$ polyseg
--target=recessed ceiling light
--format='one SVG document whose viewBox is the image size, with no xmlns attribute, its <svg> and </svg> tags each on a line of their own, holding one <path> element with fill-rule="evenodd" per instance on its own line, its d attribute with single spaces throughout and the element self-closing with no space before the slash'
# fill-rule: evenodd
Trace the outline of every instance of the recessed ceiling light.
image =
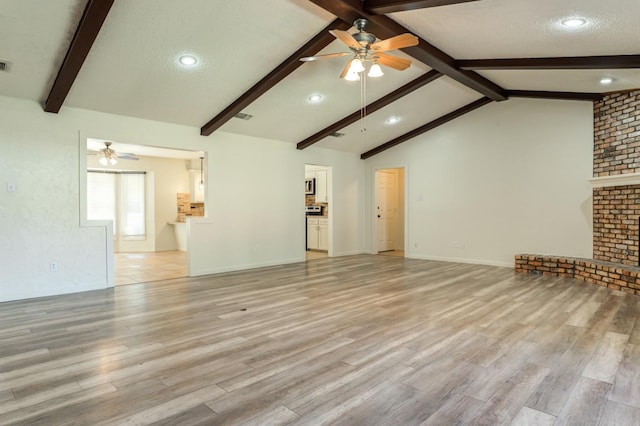
<svg viewBox="0 0 640 426">
<path fill-rule="evenodd" d="M 398 123 L 400 120 L 400 118 L 396 116 L 391 116 L 393 117 L 389 117 L 385 122 L 387 124 L 392 125 Z"/>
<path fill-rule="evenodd" d="M 600 79 L 600 84 L 607 85 L 613 83 L 614 79 L 615 78 L 609 77 L 604 77 Z"/>
<path fill-rule="evenodd" d="M 320 102 L 323 98 L 323 96 L 318 94 L 313 94 L 308 97 L 308 101 L 311 103 L 316 103 Z"/>
<path fill-rule="evenodd" d="M 198 62 L 196 57 L 195 57 L 191 55 L 184 55 L 179 58 L 179 63 L 185 66 L 193 66 Z"/>
<path fill-rule="evenodd" d="M 586 19 L 577 17 L 572 17 L 574 18 L 570 18 L 562 20 L 561 23 L 564 27 L 569 28 L 576 28 L 584 26 L 587 22 L 587 20 Z"/>
</svg>

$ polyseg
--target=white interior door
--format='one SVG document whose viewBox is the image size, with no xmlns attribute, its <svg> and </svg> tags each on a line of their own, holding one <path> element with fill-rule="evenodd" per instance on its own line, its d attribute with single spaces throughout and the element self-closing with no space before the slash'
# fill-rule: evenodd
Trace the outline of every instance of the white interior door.
<svg viewBox="0 0 640 426">
<path fill-rule="evenodd" d="M 377 237 L 377 252 L 394 250 L 395 246 L 396 225 L 397 203 L 396 189 L 397 183 L 397 177 L 395 171 L 384 170 L 376 171 L 376 193 Z"/>
</svg>

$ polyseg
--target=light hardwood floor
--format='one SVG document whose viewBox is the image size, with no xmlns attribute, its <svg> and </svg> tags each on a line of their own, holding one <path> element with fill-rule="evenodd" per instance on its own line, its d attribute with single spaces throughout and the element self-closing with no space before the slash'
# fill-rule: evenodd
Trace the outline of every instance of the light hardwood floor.
<svg viewBox="0 0 640 426">
<path fill-rule="evenodd" d="M 108 290 L 0 304 L 0 424 L 50 425 L 153 424 L 197 425 L 222 424 L 265 425 L 283 424 L 430 425 L 474 424 L 481 425 L 517 424 L 640 425 L 640 298 L 569 279 L 516 275 L 512 269 L 366 255 L 335 258 L 221 275 L 123 286 Z"/>
</svg>

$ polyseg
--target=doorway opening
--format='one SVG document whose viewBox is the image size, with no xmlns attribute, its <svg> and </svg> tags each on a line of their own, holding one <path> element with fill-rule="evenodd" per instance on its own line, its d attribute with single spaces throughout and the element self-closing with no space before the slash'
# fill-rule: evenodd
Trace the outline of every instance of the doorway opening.
<svg viewBox="0 0 640 426">
<path fill-rule="evenodd" d="M 106 146 L 117 153 L 116 161 L 101 161 L 106 141 L 102 139 L 85 138 L 86 151 L 81 166 L 85 174 L 82 205 L 85 209 L 83 215 L 88 226 L 107 226 L 107 282 L 111 285 L 123 285 L 178 278 L 189 277 L 188 263 L 187 222 L 191 216 L 205 216 L 206 154 L 202 152 L 109 142 Z"/>
<path fill-rule="evenodd" d="M 374 252 L 381 255 L 404 257 L 405 237 L 405 168 L 400 168 L 376 169 L 374 179 L 374 216 L 373 220 L 374 228 Z"/>
<path fill-rule="evenodd" d="M 332 184 L 332 168 L 327 166 L 305 164 L 305 171 L 304 193 L 305 201 L 305 257 L 306 261 L 324 258 L 328 257 L 332 255 L 332 235 L 331 231 L 332 215 Z"/>
</svg>

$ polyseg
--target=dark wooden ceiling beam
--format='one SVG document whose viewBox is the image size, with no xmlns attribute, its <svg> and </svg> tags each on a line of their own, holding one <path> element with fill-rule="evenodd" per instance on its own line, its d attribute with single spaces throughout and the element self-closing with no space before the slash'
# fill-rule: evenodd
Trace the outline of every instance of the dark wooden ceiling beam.
<svg viewBox="0 0 640 426">
<path fill-rule="evenodd" d="M 329 32 L 330 29 L 348 30 L 353 24 L 336 19 L 323 29 L 308 42 L 294 53 L 225 109 L 213 118 L 201 128 L 201 135 L 208 136 L 277 84 L 303 64 L 300 60 L 300 57 L 313 56 L 336 39 Z"/>
<path fill-rule="evenodd" d="M 55 80 L 44 105 L 44 110 L 48 112 L 58 113 L 64 102 L 106 18 L 115 0 L 89 0 L 85 8 L 77 28 Z"/>
<path fill-rule="evenodd" d="M 382 14 L 420 9 L 464 3 L 469 2 L 478 1 L 480 0 L 364 0 L 364 9 L 368 12 L 374 14 Z"/>
<path fill-rule="evenodd" d="M 419 77 L 381 98 L 366 106 L 367 113 L 370 114 L 384 107 L 433 81 L 442 76 L 440 72 L 433 70 Z M 302 150 L 312 145 L 339 130 L 358 121 L 361 117 L 360 112 L 362 111 L 358 110 L 348 116 L 334 123 L 297 144 L 297 149 Z"/>
<path fill-rule="evenodd" d="M 401 50 L 423 63 L 466 86 L 475 90 L 493 100 L 502 101 L 507 99 L 506 91 L 494 83 L 474 72 L 457 68 L 453 58 L 429 43 L 423 39 L 419 39 L 419 45 Z M 361 3 L 355 0 L 309 0 L 346 22 L 352 22 L 361 16 L 369 20 L 367 31 L 373 33 L 379 38 L 384 39 L 410 31 L 384 15 L 374 15 L 363 11 L 358 7 Z"/>
<path fill-rule="evenodd" d="M 407 133 L 368 151 L 362 154 L 361 155 L 361 159 L 366 159 L 371 157 L 391 148 L 416 137 L 428 131 L 436 128 L 444 124 L 470 112 L 492 102 L 492 99 L 484 97 L 465 106 L 445 115 Z"/>
<path fill-rule="evenodd" d="M 608 56 L 557 57 L 543 58 L 520 58 L 486 59 L 457 60 L 456 65 L 460 68 L 468 70 L 523 70 L 580 69 L 617 69 L 640 68 L 640 55 L 612 55 Z"/>
<path fill-rule="evenodd" d="M 533 98 L 544 99 L 571 100 L 584 101 L 598 101 L 603 99 L 603 94 L 599 93 L 566 92 L 541 91 L 521 90 L 510 90 L 507 92 L 509 97 Z"/>
</svg>

